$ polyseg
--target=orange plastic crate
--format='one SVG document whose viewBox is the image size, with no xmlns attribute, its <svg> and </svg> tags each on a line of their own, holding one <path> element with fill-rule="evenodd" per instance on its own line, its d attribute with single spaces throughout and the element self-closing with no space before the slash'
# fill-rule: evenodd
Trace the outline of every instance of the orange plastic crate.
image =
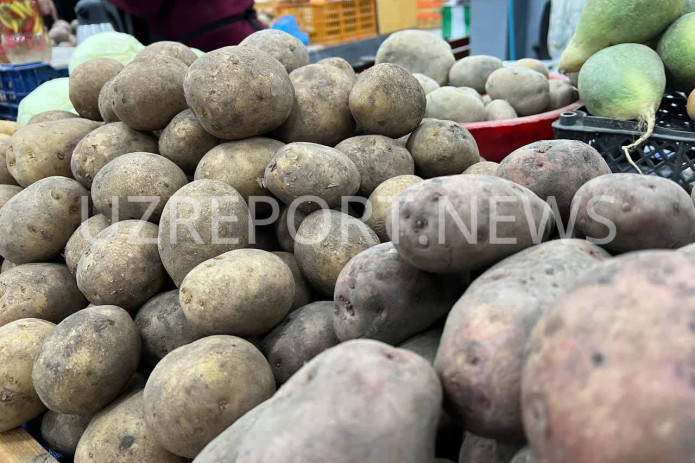
<svg viewBox="0 0 695 463">
<path fill-rule="evenodd" d="M 301 30 L 309 34 L 311 44 L 336 44 L 377 36 L 376 0 L 315 0 L 303 4 L 282 2 L 275 4 L 275 18 L 287 15 L 294 15 Z"/>
<path fill-rule="evenodd" d="M 419 29 L 438 29 L 442 27 L 443 17 L 442 13 L 443 1 L 438 1 L 419 1 L 417 4 L 417 24 Z"/>
</svg>

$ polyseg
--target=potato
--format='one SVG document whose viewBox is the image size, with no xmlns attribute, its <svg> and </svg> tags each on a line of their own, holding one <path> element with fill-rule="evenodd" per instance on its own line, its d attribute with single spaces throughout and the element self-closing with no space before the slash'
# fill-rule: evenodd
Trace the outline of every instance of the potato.
<svg viewBox="0 0 695 463">
<path fill-rule="evenodd" d="M 80 224 L 82 198 L 88 198 L 88 191 L 74 180 L 62 177 L 50 177 L 32 184 L 9 200 L 0 210 L 0 255 L 16 264 L 49 261 L 59 256 L 74 231 Z"/>
<path fill-rule="evenodd" d="M 46 338 L 36 356 L 32 373 L 34 386 L 42 402 L 50 409 L 59 413 L 84 415 L 96 413 L 116 398 L 122 391 L 137 368 L 140 356 L 140 337 L 136 326 L 127 311 L 115 306 L 96 306 L 81 310 L 63 320 Z"/>
<path fill-rule="evenodd" d="M 343 213 L 331 210 L 321 210 L 314 212 L 304 219 L 299 227 L 295 244 L 295 255 L 299 268 L 312 287 L 325 296 L 332 297 L 337 279 L 341 271 L 351 258 L 363 251 L 380 243 L 377 235 L 367 226 L 362 222 Z"/>
<path fill-rule="evenodd" d="M 294 92 L 289 76 L 281 63 L 265 52 L 248 47 L 224 47 L 206 54 L 194 62 L 189 69 L 184 84 L 186 102 L 206 131 L 219 138 L 237 140 L 265 134 L 279 127 L 289 116 L 293 106 Z"/>
<path fill-rule="evenodd" d="M 459 123 L 466 123 L 484 121 L 486 118 L 485 107 L 481 100 L 477 98 L 469 92 L 460 89 L 455 87 L 442 87 L 427 95 L 427 101 L 425 118 L 428 118 L 453 121 Z"/>
<path fill-rule="evenodd" d="M 17 264 L 15 264 L 6 259 L 4 261 L 3 259 L 1 270 L 0 268 L 0 273 L 4 273 L 8 271 L 17 266 Z"/>
<path fill-rule="evenodd" d="M 283 461 L 349 463 L 421 463 L 434 461 L 435 433 L 440 414 L 441 400 L 440 386 L 436 376 L 427 362 L 415 354 L 374 341 L 359 340 L 341 344 L 322 353 L 309 362 L 286 383 L 271 400 L 252 412 L 247 420 L 241 419 L 215 439 L 196 459 L 196 463 L 212 463 L 238 461 L 276 461 L 279 454 Z M 267 436 L 285 436 L 271 439 Z"/>
<path fill-rule="evenodd" d="M 184 65 L 188 67 L 197 59 L 197 55 L 187 46 L 181 43 L 172 41 L 158 41 L 147 46 L 137 54 L 136 59 L 139 59 L 156 55 L 162 55 L 171 57 L 181 61 Z"/>
<path fill-rule="evenodd" d="M 545 110 L 548 111 L 552 111 L 563 108 L 579 100 L 579 95 L 577 90 L 570 82 L 563 79 L 555 79 L 549 81 L 549 103 Z"/>
<path fill-rule="evenodd" d="M 470 87 L 466 87 L 465 86 L 461 87 L 457 87 L 459 90 L 467 93 L 479 100 L 481 103 L 485 104 L 481 95 L 481 94 L 474 89 Z"/>
<path fill-rule="evenodd" d="M 99 111 L 102 118 L 106 123 L 115 122 L 120 121 L 114 110 L 114 97 L 111 88 L 114 78 L 111 78 L 103 85 L 99 95 L 98 101 Z"/>
<path fill-rule="evenodd" d="M 493 100 L 501 99 L 507 101 L 515 110 L 519 116 L 528 116 L 544 112 L 550 100 L 548 79 L 543 75 L 530 69 L 522 67 L 508 67 L 496 70 L 489 77 L 486 84 L 486 91 Z"/>
<path fill-rule="evenodd" d="M 496 173 L 500 177 L 510 180 L 531 190 L 542 199 L 549 202 L 559 214 L 565 225 L 570 220 L 572 199 L 580 188 L 591 179 L 612 173 L 609 166 L 598 151 L 592 147 L 580 141 L 572 140 L 552 140 L 536 142 L 518 149 L 513 152 L 501 161 Z"/>
<path fill-rule="evenodd" d="M 75 147 L 70 162 L 71 172 L 75 179 L 87 188 L 91 188 L 93 180 L 98 172 L 107 164 L 119 156 L 130 153 L 139 152 L 158 153 L 158 143 L 156 138 L 149 134 L 137 131 L 130 128 L 122 122 L 114 122 L 102 126 L 92 131 L 79 141 Z"/>
<path fill-rule="evenodd" d="M 328 207 L 335 207 L 341 205 L 341 197 L 354 195 L 360 187 L 360 173 L 352 160 L 346 155 L 335 149 L 312 143 L 291 143 L 279 149 L 265 170 L 263 185 L 279 199 L 289 205 L 294 201 L 304 196 L 313 196 L 324 201 Z M 304 212 L 309 212 L 322 207 L 320 203 L 311 198 L 306 198 L 299 207 Z"/>
<path fill-rule="evenodd" d="M 695 420 L 695 391 L 693 384 L 692 367 L 695 344 L 692 309 L 695 305 L 695 262 L 674 251 L 646 251 L 620 257 L 606 261 L 578 280 L 572 289 L 556 301 L 535 327 L 528 345 L 522 380 L 522 405 L 524 428 L 537 461 L 632 462 L 682 463 L 693 460 L 691 427 Z"/>
<path fill-rule="evenodd" d="M 503 120 L 514 119 L 518 117 L 518 116 L 515 110 L 507 101 L 503 100 L 493 100 L 485 107 L 486 115 L 486 120 L 489 121 Z"/>
<path fill-rule="evenodd" d="M 52 122 L 39 123 L 26 126 L 15 133 L 11 138 L 6 153 L 7 169 L 20 186 L 26 187 L 42 179 L 53 176 L 72 177 L 70 166 L 73 151 L 80 140 L 93 130 L 98 127 L 98 123 L 85 119 L 65 119 Z"/>
<path fill-rule="evenodd" d="M 151 375 L 144 390 L 144 414 L 147 425 L 158 443 L 174 454 L 190 458 L 194 457 L 212 440 L 252 408 L 271 397 L 275 391 L 275 383 L 270 366 L 261 353 L 249 342 L 233 336 L 210 336 L 174 350 L 157 365 Z"/>
<path fill-rule="evenodd" d="M 278 219 L 275 224 L 275 230 L 277 239 L 280 246 L 283 250 L 290 253 L 294 253 L 295 237 L 301 223 L 305 219 L 308 214 L 305 213 L 298 209 L 293 210 L 295 214 L 289 215 L 289 207 L 284 206 L 281 211 Z"/>
<path fill-rule="evenodd" d="M 426 102 L 426 95 L 420 83 L 406 69 L 394 64 L 379 64 L 361 73 L 349 94 L 349 107 L 357 123 L 369 133 L 383 135 L 393 138 L 399 138 L 413 131 L 420 123 L 425 114 Z M 399 91 L 392 91 L 395 87 Z"/>
<path fill-rule="evenodd" d="M 241 47 L 248 47 L 259 50 L 269 54 L 280 62 L 285 68 L 288 74 L 304 66 L 309 65 L 309 53 L 306 46 L 297 38 L 283 31 L 274 29 L 264 29 L 256 32 L 245 38 L 239 45 Z"/>
<path fill-rule="evenodd" d="M 415 353 L 426 359 L 430 364 L 434 364 L 436 354 L 440 341 L 442 333 L 442 329 L 434 329 L 417 335 L 401 343 L 398 347 Z"/>
<path fill-rule="evenodd" d="M 157 443 L 152 432 L 148 428 L 144 419 L 143 406 L 143 391 L 139 391 L 124 396 L 96 415 L 88 425 L 76 448 L 75 463 L 99 462 L 162 463 L 185 463 L 186 459 L 172 454 Z"/>
<path fill-rule="evenodd" d="M 435 80 L 423 74 L 417 73 L 412 74 L 418 81 L 421 85 L 426 95 L 441 87 Z"/>
<path fill-rule="evenodd" d="M 94 415 L 79 415 L 63 414 L 48 410 L 44 415 L 41 424 L 41 436 L 48 446 L 53 450 L 65 456 L 74 456 L 79 441 L 85 430 L 92 419 Z"/>
<path fill-rule="evenodd" d="M 342 58 L 338 57 L 330 57 L 322 60 L 317 63 L 320 64 L 332 66 L 337 68 L 344 72 L 353 83 L 357 80 L 357 76 L 353 68 L 350 63 L 346 60 Z"/>
<path fill-rule="evenodd" d="M 460 174 L 480 159 L 477 143 L 468 130 L 455 122 L 431 119 L 426 119 L 411 135 L 407 144 L 407 148 L 414 158 L 418 174 L 424 178 L 429 178 L 448 175 Z"/>
<path fill-rule="evenodd" d="M 445 85 L 448 79 L 449 72 L 455 61 L 451 46 L 445 41 L 426 31 L 414 30 L 406 30 L 393 33 L 382 43 L 377 52 L 375 63 L 392 63 L 400 66 L 412 73 L 421 73 L 435 80 L 440 85 Z"/>
<path fill-rule="evenodd" d="M 6 272 L 0 274 L 0 327 L 13 321 L 25 318 L 36 318 L 58 323 L 71 314 L 86 307 L 88 303 L 78 288 L 74 277 L 65 265 L 52 263 L 37 263 L 17 266 Z"/>
<path fill-rule="evenodd" d="M 329 301 L 321 301 L 306 305 L 289 314 L 280 324 L 263 339 L 260 348 L 270 364 L 278 386 L 284 383 L 306 363 L 319 354 L 339 343 L 333 328 L 333 303 Z"/>
<path fill-rule="evenodd" d="M 0 208 L 6 204 L 11 198 L 15 196 L 22 191 L 21 187 L 14 185 L 10 185 L 0 184 Z"/>
<path fill-rule="evenodd" d="M 6 152 L 11 143 L 12 138 L 8 136 L 9 137 L 0 138 L 0 185 L 18 185 L 16 180 L 12 176 L 9 171 L 6 160 Z"/>
<path fill-rule="evenodd" d="M 591 270 L 602 261 L 610 257 L 601 248 L 585 241 L 569 239 L 550 241 L 527 249 L 503 260 L 476 279 L 453 308 L 447 319 L 436 360 L 435 366 L 440 375 L 448 405 L 447 410 L 475 434 L 491 438 L 516 438 L 522 436 L 521 408 L 519 400 L 523 353 L 534 324 L 556 299 L 570 289 L 580 275 Z"/>
<path fill-rule="evenodd" d="M 91 194 L 94 205 L 97 210 L 108 217 L 130 219 L 140 219 L 158 222 L 165 206 L 170 197 L 177 191 L 186 185 L 188 181 L 182 170 L 172 162 L 165 158 L 156 154 L 141 152 L 135 152 L 122 155 L 109 162 L 95 175 L 92 184 Z"/>
<path fill-rule="evenodd" d="M 123 66 L 119 61 L 109 58 L 93 58 L 72 70 L 69 79 L 69 97 L 72 104 L 78 114 L 82 117 L 96 121 L 102 121 L 98 102 L 100 92 L 103 86 L 109 79 L 113 78 L 121 72 Z"/>
<path fill-rule="evenodd" d="M 362 220 L 369 227 L 376 233 L 381 242 L 385 242 L 390 241 L 387 231 L 386 224 L 389 209 L 398 195 L 405 189 L 414 184 L 422 181 L 422 179 L 414 175 L 402 175 L 387 180 L 375 188 L 372 194 L 369 196 L 365 210 L 365 215 Z"/>
<path fill-rule="evenodd" d="M 510 463 L 535 463 L 536 461 L 531 452 L 530 448 L 525 447 L 516 454 L 513 458 Z"/>
<path fill-rule="evenodd" d="M 400 195 L 399 203 L 392 206 L 387 227 L 400 256 L 412 265 L 423 270 L 438 273 L 458 273 L 483 269 L 508 256 L 547 239 L 552 227 L 552 212 L 549 206 L 529 190 L 504 179 L 490 176 L 468 175 L 458 175 L 427 180 L 409 187 Z"/>
<path fill-rule="evenodd" d="M 335 148 L 348 156 L 356 165 L 360 175 L 360 188 L 357 195 L 368 197 L 378 185 L 391 178 L 402 175 L 413 175 L 415 166 L 413 158 L 408 150 L 401 146 L 393 139 L 379 135 L 367 135 L 350 138 L 338 144 Z"/>
<path fill-rule="evenodd" d="M 499 165 L 498 163 L 482 160 L 477 163 L 472 165 L 462 173 L 468 175 L 496 175 L 497 170 Z"/>
<path fill-rule="evenodd" d="M 134 220 L 128 220 L 110 225 L 91 240 L 79 261 L 76 272 L 77 285 L 90 302 L 98 305 L 107 304 L 117 305 L 130 312 L 134 311 L 159 292 L 165 281 L 166 273 L 159 256 L 156 241 L 158 233 L 158 227 L 152 223 Z"/>
<path fill-rule="evenodd" d="M 295 292 L 293 302 L 290 310 L 293 311 L 310 303 L 312 298 L 311 291 L 300 270 L 296 261 L 294 254 L 287 252 L 273 252 L 273 254 L 279 257 L 288 267 L 292 272 L 295 284 Z"/>
<path fill-rule="evenodd" d="M 186 317 L 193 328 L 204 334 L 231 334 L 244 337 L 264 334 L 271 329 L 287 315 L 291 308 L 295 292 L 294 278 L 291 270 L 280 258 L 266 251 L 251 249 L 240 249 L 228 252 L 205 262 L 193 269 L 186 277 L 180 287 L 180 302 Z"/>
<path fill-rule="evenodd" d="M 174 117 L 161 134 L 159 138 L 159 153 L 173 162 L 187 174 L 193 175 L 198 164 L 205 154 L 217 146 L 219 142 L 217 138 L 207 133 L 190 109 L 186 109 Z M 139 151 L 154 151 L 144 149 Z"/>
<path fill-rule="evenodd" d="M 459 457 L 459 462 L 464 463 L 510 463 L 510 461 L 517 451 L 522 447 L 522 443 L 508 442 L 502 442 L 480 437 L 470 433 L 466 433 Z"/>
<path fill-rule="evenodd" d="M 268 138 L 255 137 L 244 140 L 223 143 L 213 148 L 204 155 L 195 171 L 195 180 L 208 179 L 223 181 L 238 191 L 247 202 L 251 196 L 269 196 L 269 191 L 261 184 L 266 168 L 277 152 L 286 145 L 282 142 Z"/>
<path fill-rule="evenodd" d="M 76 114 L 68 111 L 58 110 L 50 110 L 48 111 L 44 111 L 33 116 L 29 120 L 26 125 L 30 125 L 39 123 L 43 122 L 47 122 L 71 118 L 76 118 L 80 117 Z"/>
<path fill-rule="evenodd" d="M 0 432 L 4 432 L 14 428 L 40 415 L 46 408 L 39 398 L 34 389 L 31 375 L 35 357 L 45 339 L 56 326 L 52 323 L 42 320 L 28 318 L 16 321 L 0 327 L 0 390 Z"/>
<path fill-rule="evenodd" d="M 240 194 L 227 184 L 216 180 L 197 180 L 187 185 L 174 194 L 164 208 L 159 228 L 158 247 L 163 265 L 177 286 L 181 285 L 184 278 L 194 267 L 225 252 L 247 247 L 249 242 L 249 209 Z"/>
<path fill-rule="evenodd" d="M 107 217 L 101 214 L 97 214 L 83 222 L 72 235 L 67 243 L 63 254 L 68 268 L 72 274 L 76 273 L 77 266 L 82 255 L 86 249 L 90 241 L 98 235 L 102 231 L 111 225 L 111 220 Z"/>
<path fill-rule="evenodd" d="M 300 68 L 290 74 L 290 79 L 294 88 L 294 101 L 291 113 L 287 119 L 276 131 L 277 137 L 288 143 L 295 142 L 311 142 L 329 146 L 333 146 L 352 135 L 355 128 L 355 123 L 349 105 L 349 97 L 353 82 L 344 72 L 334 66 L 318 64 L 313 64 Z"/>
<path fill-rule="evenodd" d="M 541 61 L 536 59 L 530 58 L 523 58 L 513 63 L 511 67 L 518 67 L 527 68 L 533 70 L 542 74 L 548 79 L 550 72 L 547 66 Z"/>
<path fill-rule="evenodd" d="M 164 129 L 177 114 L 186 109 L 186 101 L 184 97 L 183 85 L 187 70 L 186 65 L 178 59 L 170 56 L 156 54 L 132 61 L 117 75 L 111 83 L 109 89 L 113 103 L 113 110 L 119 120 L 136 130 L 148 131 Z"/>
<path fill-rule="evenodd" d="M 463 289 L 455 277 L 448 278 L 421 271 L 412 267 L 400 258 L 392 243 L 383 243 L 368 249 L 353 257 L 341 271 L 335 284 L 334 301 L 336 310 L 333 317 L 336 336 L 341 341 L 360 338 L 373 339 L 394 345 L 398 344 L 428 328 L 441 317 L 446 315 L 461 294 Z"/>
<path fill-rule="evenodd" d="M 497 58 L 490 56 L 482 55 L 465 57 L 454 64 L 449 71 L 449 85 L 456 87 L 470 87 L 476 90 L 480 94 L 486 93 L 486 83 L 490 75 L 495 71 L 504 67 L 503 62 Z"/>
<path fill-rule="evenodd" d="M 584 184 L 577 192 L 572 202 L 572 209 L 577 208 L 576 227 L 575 231 L 578 237 L 597 240 L 605 249 L 614 254 L 644 249 L 675 249 L 695 242 L 695 206 L 686 192 L 676 183 L 661 177 L 632 174 L 612 174 L 595 178 Z"/>
</svg>

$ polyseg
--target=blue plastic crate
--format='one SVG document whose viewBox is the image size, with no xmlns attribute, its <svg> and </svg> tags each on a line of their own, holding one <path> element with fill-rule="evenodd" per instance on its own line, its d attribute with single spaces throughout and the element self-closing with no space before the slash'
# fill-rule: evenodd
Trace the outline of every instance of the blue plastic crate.
<svg viewBox="0 0 695 463">
<path fill-rule="evenodd" d="M 16 119 L 18 106 L 19 102 L 32 91 L 44 82 L 57 78 L 68 76 L 68 68 L 66 67 L 56 69 L 45 63 L 36 62 L 17 65 L 6 64 L 0 65 L 0 119 Z"/>
</svg>

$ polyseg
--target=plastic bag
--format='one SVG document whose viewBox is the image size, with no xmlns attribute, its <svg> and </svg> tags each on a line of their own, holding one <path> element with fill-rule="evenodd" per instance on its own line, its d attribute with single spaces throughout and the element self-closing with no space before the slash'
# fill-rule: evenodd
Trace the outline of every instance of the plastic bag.
<svg viewBox="0 0 695 463">
<path fill-rule="evenodd" d="M 18 114 L 17 123 L 25 124 L 35 115 L 48 110 L 62 110 L 77 113 L 69 99 L 69 79 L 65 77 L 51 80 L 42 84 L 20 101 L 18 108 Z"/>
<path fill-rule="evenodd" d="M 578 25 L 582 10 L 586 0 L 552 0 L 550 23 L 548 38 L 548 47 L 552 60 L 558 60 L 570 41 Z"/>
<path fill-rule="evenodd" d="M 70 73 L 79 65 L 91 59 L 101 57 L 114 59 L 125 65 L 132 61 L 135 57 L 145 46 L 131 35 L 117 32 L 104 32 L 89 37 L 77 47 L 73 55 L 69 64 L 69 71 Z"/>
<path fill-rule="evenodd" d="M 309 44 L 309 35 L 306 33 L 301 31 L 295 17 L 291 15 L 286 15 L 277 19 L 277 21 L 270 28 L 280 30 L 289 34 L 299 39 L 305 46 Z"/>
</svg>

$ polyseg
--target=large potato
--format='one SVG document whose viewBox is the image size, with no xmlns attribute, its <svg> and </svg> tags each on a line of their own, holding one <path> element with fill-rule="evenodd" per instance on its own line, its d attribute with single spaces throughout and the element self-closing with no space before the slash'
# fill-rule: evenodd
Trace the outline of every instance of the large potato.
<svg viewBox="0 0 695 463">
<path fill-rule="evenodd" d="M 189 47 L 181 43 L 172 41 L 158 41 L 147 46 L 136 55 L 136 59 L 140 59 L 144 57 L 148 57 L 156 55 L 162 55 L 175 58 L 182 62 L 187 67 L 191 65 L 197 58 L 196 53 Z"/>
<path fill-rule="evenodd" d="M 8 431 L 40 415 L 46 408 L 35 391 L 32 380 L 32 369 L 36 355 L 45 339 L 56 326 L 48 321 L 34 319 L 22 319 L 0 327 L 0 402 L 0 432 Z"/>
<path fill-rule="evenodd" d="M 11 138 L 9 135 L 8 137 L 0 138 L 0 185 L 18 185 L 17 181 L 12 176 L 9 171 L 6 160 L 7 149 L 11 143 Z"/>
<path fill-rule="evenodd" d="M 423 181 L 420 177 L 413 175 L 402 175 L 387 180 L 375 188 L 369 197 L 365 209 L 365 215 L 362 220 L 374 231 L 382 242 L 390 241 L 387 231 L 386 224 L 389 210 L 394 201 L 402 191 L 414 184 Z"/>
<path fill-rule="evenodd" d="M 274 29 L 265 29 L 256 32 L 245 38 L 239 45 L 241 47 L 250 47 L 267 53 L 279 61 L 285 68 L 288 74 L 299 68 L 309 65 L 309 53 L 307 47 L 297 38 L 283 31 Z"/>
<path fill-rule="evenodd" d="M 69 98 L 73 106 L 79 115 L 85 118 L 100 122 L 102 119 L 99 108 L 99 95 L 102 88 L 107 81 L 119 74 L 124 67 L 119 61 L 109 58 L 94 58 L 78 66 L 70 73 L 69 82 Z"/>
<path fill-rule="evenodd" d="M 6 272 L 0 274 L 0 326 L 24 318 L 36 318 L 58 323 L 71 314 L 86 307 L 88 302 L 79 290 L 74 277 L 68 268 L 64 264 L 50 263 L 37 263 L 17 266 Z"/>
<path fill-rule="evenodd" d="M 53 450 L 65 456 L 74 456 L 79 441 L 94 415 L 83 415 L 65 414 L 59 413 L 49 410 L 44 415 L 41 424 L 41 436 L 49 447 Z"/>
<path fill-rule="evenodd" d="M 14 185 L 8 185 L 0 184 L 0 208 L 6 204 L 11 198 L 15 196 L 22 191 L 21 187 Z"/>
<path fill-rule="evenodd" d="M 490 75 L 495 71 L 505 66 L 502 61 L 495 57 L 483 55 L 465 57 L 454 64 L 449 71 L 449 85 L 456 87 L 469 87 L 474 89 L 480 94 L 486 93 L 485 85 Z"/>
<path fill-rule="evenodd" d="M 81 310 L 63 320 L 46 338 L 36 356 L 32 373 L 34 386 L 42 402 L 50 409 L 59 413 L 87 415 L 97 412 L 114 400 L 123 390 L 138 366 L 141 342 L 137 328 L 127 311 L 115 306 L 96 306 Z"/>
<path fill-rule="evenodd" d="M 497 70 L 490 75 L 486 84 L 486 91 L 492 99 L 503 99 L 510 103 L 519 116 L 528 116 L 543 112 L 550 102 L 549 95 L 550 89 L 547 77 L 542 74 L 530 69 L 522 67 L 505 67 Z"/>
<path fill-rule="evenodd" d="M 158 293 L 165 281 L 166 272 L 161 262 L 157 247 L 158 227 L 152 223 L 134 220 L 130 220 L 112 224 L 91 240 L 79 261 L 76 272 L 77 285 L 90 302 L 98 305 L 113 304 L 132 312 L 142 306 L 145 302 Z"/>
<path fill-rule="evenodd" d="M 524 441 L 516 442 L 505 442 L 488 439 L 466 432 L 464 441 L 460 451 L 459 460 L 460 463 L 509 463 L 518 450 L 522 447 Z"/>
<path fill-rule="evenodd" d="M 460 174 L 473 164 L 478 162 L 480 157 L 477 143 L 469 131 L 455 122 L 430 119 L 426 119 L 410 136 L 407 143 L 407 149 L 412 155 L 419 174 L 424 178 L 429 178 L 448 175 Z"/>
<path fill-rule="evenodd" d="M 357 76 L 353 68 L 349 62 L 343 58 L 337 57 L 330 57 L 322 60 L 317 63 L 320 64 L 333 66 L 339 69 L 344 72 L 353 83 L 357 80 Z"/>
<path fill-rule="evenodd" d="M 270 366 L 261 353 L 249 342 L 233 336 L 210 336 L 174 350 L 157 365 L 151 375 L 144 390 L 144 407 L 145 421 L 158 443 L 171 452 L 192 459 L 213 439 L 251 409 L 272 396 L 275 391 L 275 382 Z"/>
<path fill-rule="evenodd" d="M 80 259 L 87 247 L 90 241 L 98 235 L 102 231 L 111 225 L 111 220 L 107 217 L 101 214 L 97 214 L 83 222 L 73 234 L 67 243 L 63 255 L 66 263 L 71 273 L 75 274 Z"/>
<path fill-rule="evenodd" d="M 178 166 L 164 157 L 155 154 L 142 152 L 135 152 L 122 155 L 117 157 L 104 166 L 94 177 L 92 184 L 91 194 L 94 205 L 98 211 L 114 220 L 125 219 L 139 219 L 159 222 L 163 210 L 170 197 L 177 191 L 186 185 L 188 181 L 186 176 Z"/>
<path fill-rule="evenodd" d="M 220 140 L 206 132 L 190 109 L 186 109 L 174 117 L 159 136 L 159 153 L 176 164 L 187 174 L 193 174 L 204 155 L 218 145 Z M 135 151 L 154 151 L 144 149 Z"/>
<path fill-rule="evenodd" d="M 295 292 L 293 302 L 290 310 L 293 311 L 310 303 L 312 299 L 311 291 L 300 270 L 297 263 L 296 258 L 293 253 L 285 252 L 273 252 L 273 254 L 280 258 L 288 267 L 291 271 L 293 275 L 295 284 Z"/>
<path fill-rule="evenodd" d="M 54 176 L 73 177 L 70 167 L 73 151 L 80 140 L 93 130 L 98 127 L 98 123 L 86 119 L 74 118 L 28 125 L 17 131 L 11 138 L 6 153 L 6 159 L 8 171 L 20 186 L 26 187 L 44 178 Z"/>
<path fill-rule="evenodd" d="M 29 120 L 26 125 L 30 125 L 38 123 L 65 119 L 70 118 L 76 118 L 80 117 L 76 114 L 68 111 L 58 110 L 51 110 L 47 111 L 44 111 L 33 116 Z"/>
<path fill-rule="evenodd" d="M 438 89 L 427 95 L 426 111 L 425 116 L 427 118 L 452 121 L 459 123 L 463 123 L 478 122 L 486 120 L 486 116 L 485 107 L 482 101 L 470 92 L 454 87 L 446 86 Z"/>
<path fill-rule="evenodd" d="M 267 133 L 279 127 L 288 117 L 293 106 L 294 92 L 289 76 L 281 63 L 265 52 L 249 47 L 224 47 L 206 54 L 195 61 L 188 70 L 184 84 L 186 101 L 204 128 L 214 136 L 224 139 L 243 139 Z"/>
<path fill-rule="evenodd" d="M 229 251 L 247 247 L 249 243 L 249 210 L 241 195 L 233 188 L 227 184 L 217 180 L 196 180 L 177 191 L 164 208 L 159 227 L 158 247 L 162 262 L 175 284 L 179 286 L 190 271 L 199 264 Z"/>
<path fill-rule="evenodd" d="M 118 156 L 129 153 L 138 152 L 158 153 L 158 143 L 156 138 L 149 134 L 132 129 L 122 122 L 114 122 L 102 126 L 92 131 L 76 144 L 70 162 L 71 171 L 75 179 L 87 188 L 91 188 L 95 176 L 103 167 Z"/>
<path fill-rule="evenodd" d="M 0 210 L 0 255 L 16 264 L 49 261 L 60 255 L 73 232 L 80 224 L 83 198 L 88 201 L 88 191 L 74 180 L 63 177 L 50 177 L 32 184 L 9 200 Z"/>
</svg>

